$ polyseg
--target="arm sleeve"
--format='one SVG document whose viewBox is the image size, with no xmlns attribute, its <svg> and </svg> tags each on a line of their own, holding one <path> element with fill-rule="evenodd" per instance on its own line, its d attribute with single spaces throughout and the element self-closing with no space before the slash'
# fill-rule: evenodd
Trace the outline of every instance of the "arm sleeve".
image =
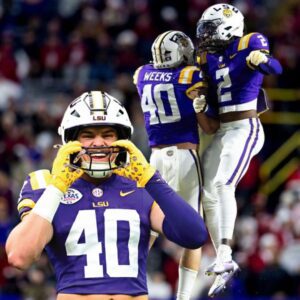
<svg viewBox="0 0 300 300">
<path fill-rule="evenodd" d="M 150 179 L 145 187 L 147 191 L 156 201 L 165 215 L 165 218 L 163 222 L 163 231 L 166 237 L 171 241 L 185 248 L 194 249 L 201 247 L 206 242 L 208 235 L 205 224 L 200 214 L 182 199 L 165 181 L 157 171 L 151 179 Z"/>
<path fill-rule="evenodd" d="M 260 33 L 255 33 L 251 36 L 250 41 L 249 49 L 250 51 L 255 50 L 259 50 L 266 54 L 268 58 L 268 59 L 267 63 L 261 64 L 256 68 L 260 72 L 265 75 L 270 75 L 272 74 L 277 75 L 282 73 L 282 67 L 279 61 L 270 55 L 269 42 L 267 38 L 267 37 Z"/>
<path fill-rule="evenodd" d="M 266 75 L 275 74 L 273 75 L 278 75 L 282 73 L 282 67 L 279 61 L 276 59 L 270 56 L 268 59 L 267 63 L 261 64 L 259 65 L 258 70 L 262 73 Z"/>
</svg>

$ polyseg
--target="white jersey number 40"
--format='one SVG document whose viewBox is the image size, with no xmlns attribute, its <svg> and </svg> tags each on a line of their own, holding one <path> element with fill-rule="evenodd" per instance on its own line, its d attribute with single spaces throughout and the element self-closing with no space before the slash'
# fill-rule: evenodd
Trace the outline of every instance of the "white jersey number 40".
<svg viewBox="0 0 300 300">
<path fill-rule="evenodd" d="M 145 84 L 143 91 L 143 95 L 141 100 L 141 104 L 143 112 L 149 112 L 150 116 L 149 121 L 150 125 L 155 125 L 161 123 L 161 124 L 177 122 L 180 121 L 181 117 L 176 98 L 173 84 L 159 84 L 152 86 L 152 84 Z M 167 115 L 165 108 L 165 105 L 170 107 L 171 115 Z M 161 94 L 161 92 L 166 93 L 167 97 L 164 104 Z"/>
<path fill-rule="evenodd" d="M 138 214 L 135 210 L 121 209 L 107 209 L 104 213 L 104 221 L 105 239 L 104 241 L 106 257 L 106 264 L 107 274 L 111 277 L 138 277 L 138 247 L 140 235 L 140 218 Z M 103 277 L 103 266 L 100 261 L 100 255 L 103 251 L 103 243 L 98 240 L 98 233 L 96 216 L 96 212 L 93 210 L 81 210 L 78 213 L 65 242 L 66 252 L 68 256 L 75 256 L 86 255 L 87 259 L 87 263 L 84 267 L 84 274 L 85 278 L 96 278 Z M 128 243 L 129 263 L 128 265 L 120 265 L 118 261 L 118 249 L 117 242 L 118 238 L 117 225 L 118 221 L 127 221 L 129 224 L 129 239 Z M 79 243 L 79 240 L 83 233 L 85 237 L 85 243 Z"/>
</svg>

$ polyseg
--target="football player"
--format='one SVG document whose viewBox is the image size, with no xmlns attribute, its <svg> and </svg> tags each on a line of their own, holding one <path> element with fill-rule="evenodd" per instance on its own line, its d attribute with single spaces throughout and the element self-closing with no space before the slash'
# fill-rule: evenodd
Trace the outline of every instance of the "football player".
<svg viewBox="0 0 300 300">
<path fill-rule="evenodd" d="M 54 269 L 57 281 L 57 300 L 127 300 L 132 299 L 147 300 L 146 265 L 149 240 L 151 229 L 164 235 L 170 240 L 186 248 L 198 248 L 206 241 L 207 233 L 203 220 L 198 213 L 173 191 L 130 140 L 133 129 L 126 111 L 119 101 L 108 94 L 100 91 L 85 92 L 70 104 L 65 113 L 59 129 L 63 145 L 59 147 L 51 172 L 47 170 L 40 170 L 30 173 L 23 185 L 18 203 L 18 211 L 22 220 L 10 234 L 6 244 L 6 250 L 10 264 L 21 269 L 25 269 L 38 259 L 45 248 Z"/>
<path fill-rule="evenodd" d="M 237 212 L 235 193 L 236 187 L 247 170 L 252 157 L 260 151 L 264 143 L 264 131 L 258 115 L 267 109 L 266 96 L 261 88 L 264 75 L 273 74 L 280 74 L 282 70 L 280 63 L 270 55 L 268 39 L 261 33 L 255 32 L 244 35 L 244 18 L 241 12 L 234 6 L 227 4 L 216 4 L 206 9 L 197 24 L 197 37 L 198 41 L 197 52 L 199 56 L 198 62 L 207 78 L 210 91 L 215 91 L 216 97 L 207 97 L 208 107 L 203 110 L 205 99 L 196 98 L 194 104 L 199 119 L 206 114 L 215 114 L 220 120 L 220 127 L 216 132 L 210 145 L 206 150 L 203 157 L 204 175 L 204 190 L 203 205 L 206 221 L 216 252 L 216 259 L 212 265 L 208 267 L 207 274 L 216 274 L 216 278 L 209 292 L 212 297 L 224 288 L 227 282 L 238 269 L 238 265 L 233 261 L 231 244 Z"/>
<path fill-rule="evenodd" d="M 150 146 L 152 150 L 150 158 L 150 164 L 159 170 L 161 175 L 169 184 L 175 190 L 201 215 L 201 208 L 200 202 L 202 183 L 202 178 L 199 154 L 198 155 L 199 140 L 197 119 L 193 107 L 193 99 L 201 94 L 206 85 L 199 68 L 194 65 L 194 46 L 190 38 L 184 32 L 171 30 L 158 35 L 152 45 L 152 56 L 153 62 L 139 67 L 134 74 L 134 80 L 140 99 Z M 195 250 L 185 249 L 181 258 L 179 268 L 179 277 L 177 299 L 184 300 L 189 299 L 199 268 L 201 254 L 200 249 Z"/>
</svg>

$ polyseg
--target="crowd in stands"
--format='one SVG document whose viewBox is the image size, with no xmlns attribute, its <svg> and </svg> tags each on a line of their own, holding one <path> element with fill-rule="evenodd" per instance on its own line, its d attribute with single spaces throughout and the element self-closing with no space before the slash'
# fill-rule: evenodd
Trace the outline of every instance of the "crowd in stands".
<svg viewBox="0 0 300 300">
<path fill-rule="evenodd" d="M 226 1 L 196 0 L 179 1 L 169 0 L 13 0 L 0 2 L 0 300 L 18 299 L 46 300 L 55 299 L 55 285 L 53 275 L 46 257 L 42 256 L 39 262 L 28 271 L 24 272 L 11 268 L 7 263 L 4 247 L 9 231 L 19 222 L 16 207 L 19 191 L 26 175 L 35 169 L 50 168 L 54 157 L 53 144 L 61 143 L 57 133 L 57 128 L 67 104 L 84 91 L 98 89 L 106 91 L 122 100 L 128 111 L 135 128 L 133 139 L 148 157 L 149 151 L 138 95 L 132 82 L 133 73 L 137 67 L 150 61 L 152 42 L 159 33 L 172 29 L 182 30 L 195 40 L 196 23 L 205 8 L 213 4 Z M 254 159 L 245 177 L 238 187 L 237 194 L 239 208 L 234 245 L 234 256 L 242 270 L 220 298 L 245 299 L 298 299 L 300 295 L 300 167 L 273 196 L 274 202 L 258 192 L 259 179 L 258 170 L 261 163 L 282 142 L 281 137 L 297 130 L 297 126 L 286 126 L 280 129 L 269 124 L 266 128 L 266 145 L 261 154 Z M 244 0 L 227 2 L 240 8 L 246 17 L 247 31 L 258 31 L 266 34 L 269 38 L 273 55 L 279 59 L 284 69 L 282 76 L 268 78 L 263 84 L 268 88 L 300 89 L 298 73 L 300 66 L 300 0 Z M 150 299 L 164 300 L 173 299 L 176 288 L 178 263 L 182 249 L 160 237 L 151 251 L 148 267 Z M 213 279 L 204 275 L 204 268 L 213 260 L 213 250 L 210 243 L 203 248 L 202 265 L 194 293 L 195 299 L 206 299 L 207 291 Z M 287 103 L 279 109 L 291 110 Z"/>
</svg>

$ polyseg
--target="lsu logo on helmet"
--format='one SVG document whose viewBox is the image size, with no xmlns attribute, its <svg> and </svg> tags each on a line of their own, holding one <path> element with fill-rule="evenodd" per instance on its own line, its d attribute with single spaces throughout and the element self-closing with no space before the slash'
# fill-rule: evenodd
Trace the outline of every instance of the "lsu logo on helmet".
<svg viewBox="0 0 300 300">
<path fill-rule="evenodd" d="M 225 8 L 223 11 L 223 15 L 228 18 L 230 18 L 232 15 L 232 10 L 228 8 Z"/>
</svg>

